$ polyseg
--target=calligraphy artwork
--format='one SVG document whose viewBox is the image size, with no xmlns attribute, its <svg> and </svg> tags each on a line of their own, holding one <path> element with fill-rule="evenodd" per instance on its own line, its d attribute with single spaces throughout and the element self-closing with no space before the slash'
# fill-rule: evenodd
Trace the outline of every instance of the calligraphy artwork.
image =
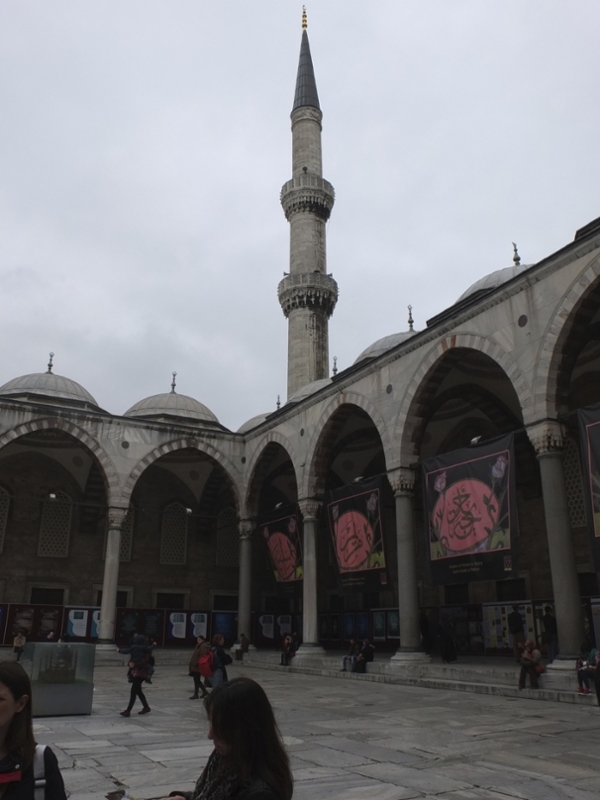
<svg viewBox="0 0 600 800">
<path fill-rule="evenodd" d="M 302 580 L 303 576 L 301 535 L 298 519 L 295 513 L 287 513 L 286 515 L 269 521 L 263 521 L 260 525 L 261 534 L 265 542 L 275 579 L 279 583 L 291 583 Z"/>
<path fill-rule="evenodd" d="M 387 584 L 386 564 L 381 517 L 382 492 L 379 478 L 352 484 L 328 493 L 325 499 L 333 549 L 342 587 L 350 591 L 363 591 L 367 588 L 376 589 Z"/>
<path fill-rule="evenodd" d="M 425 496 L 427 545 L 432 583 L 468 582 L 472 580 L 499 579 L 510 577 L 514 570 L 513 548 L 517 527 L 514 481 L 514 449 L 512 434 L 494 442 L 462 449 L 428 459 L 423 462 L 423 487 Z"/>
<path fill-rule="evenodd" d="M 600 569 L 600 403 L 590 407 L 578 410 L 579 426 L 583 469 L 584 499 L 592 552 L 596 571 Z"/>
</svg>

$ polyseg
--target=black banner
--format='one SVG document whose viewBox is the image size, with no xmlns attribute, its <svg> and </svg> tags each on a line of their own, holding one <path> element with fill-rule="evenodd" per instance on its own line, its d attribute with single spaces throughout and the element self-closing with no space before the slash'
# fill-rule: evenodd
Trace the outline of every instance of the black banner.
<svg viewBox="0 0 600 800">
<path fill-rule="evenodd" d="M 302 541 L 301 530 L 295 505 L 289 506 L 269 517 L 263 518 L 259 525 L 261 535 L 265 542 L 275 578 L 278 584 L 292 584 L 303 579 Z"/>
<path fill-rule="evenodd" d="M 368 481 L 357 482 L 327 493 L 324 502 L 326 508 L 335 556 L 342 590 L 348 592 L 361 591 L 378 591 L 387 586 L 387 576 L 381 511 L 382 495 L 382 479 L 379 477 Z"/>
<path fill-rule="evenodd" d="M 426 547 L 430 570 L 430 577 L 432 585 L 460 583 L 479 580 L 500 580 L 517 575 L 515 562 L 518 531 L 515 483 L 514 435 L 510 434 L 492 442 L 472 446 L 430 458 L 422 461 Z"/>
<path fill-rule="evenodd" d="M 600 571 L 600 403 L 590 407 L 578 410 L 582 458 L 584 493 L 585 504 L 595 569 Z"/>
</svg>

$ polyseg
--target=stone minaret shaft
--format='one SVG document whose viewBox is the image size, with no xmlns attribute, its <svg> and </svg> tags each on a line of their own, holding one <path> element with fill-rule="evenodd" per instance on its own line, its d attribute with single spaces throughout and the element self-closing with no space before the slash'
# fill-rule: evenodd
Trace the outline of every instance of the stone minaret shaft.
<svg viewBox="0 0 600 800">
<path fill-rule="evenodd" d="M 326 272 L 326 224 L 334 203 L 334 189 L 322 176 L 321 139 L 321 114 L 307 32 L 303 30 L 294 104 L 291 115 L 292 125 L 293 177 L 282 188 L 281 201 L 286 217 L 290 224 L 290 272 L 279 284 L 278 295 L 283 311 L 289 322 L 288 335 L 288 398 L 299 389 L 312 382 L 329 376 L 328 320 L 333 312 L 338 296 L 337 282 Z"/>
</svg>

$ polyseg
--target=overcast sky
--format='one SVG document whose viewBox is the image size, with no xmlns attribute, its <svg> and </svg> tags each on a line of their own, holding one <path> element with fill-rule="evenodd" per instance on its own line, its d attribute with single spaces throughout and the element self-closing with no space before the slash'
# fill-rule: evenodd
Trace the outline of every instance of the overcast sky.
<svg viewBox="0 0 600 800">
<path fill-rule="evenodd" d="M 289 229 L 279 202 L 280 187 L 291 175 L 290 119 L 301 34 L 301 3 L 284 0 L 2 0 L 0 7 L 0 323 L 0 384 L 24 373 L 45 371 L 49 350 L 55 351 L 55 371 L 82 383 L 106 411 L 121 415 L 140 398 L 169 390 L 172 370 L 178 371 L 178 390 L 206 403 L 224 425 L 233 429 L 255 414 L 274 410 L 277 395 L 286 396 L 287 323 L 277 302 L 276 286 L 288 267 Z M 517 241 L 523 262 L 534 263 L 572 240 L 575 230 L 600 215 L 600 121 L 598 49 L 599 0 L 361 0 L 313 0 L 308 5 L 310 41 L 323 113 L 324 175 L 336 188 L 336 202 L 328 227 L 328 269 L 338 281 L 341 296 L 330 324 L 330 352 L 343 370 L 375 339 L 406 328 L 407 306 L 411 302 L 418 330 L 482 275 L 511 264 L 511 241 Z"/>
</svg>

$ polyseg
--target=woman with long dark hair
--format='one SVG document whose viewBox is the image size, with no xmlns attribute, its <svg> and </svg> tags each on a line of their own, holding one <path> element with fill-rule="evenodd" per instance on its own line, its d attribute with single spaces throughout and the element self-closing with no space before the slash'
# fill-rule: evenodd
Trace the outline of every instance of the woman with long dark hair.
<svg viewBox="0 0 600 800">
<path fill-rule="evenodd" d="M 261 686 L 250 678 L 240 677 L 214 688 L 204 702 L 210 725 L 208 736 L 214 742 L 214 750 L 193 792 L 171 792 L 171 800 L 291 800 L 293 793 L 293 780 L 288 759 L 270 702 Z"/>
<path fill-rule="evenodd" d="M 16 662 L 2 662 L 0 666 L 0 799 L 5 800 L 34 800 L 36 784 L 45 787 L 43 797 L 47 800 L 66 800 L 65 790 L 56 757 L 50 748 L 36 745 L 32 725 L 31 700 L 31 686 L 29 678 L 21 665 Z"/>
</svg>

